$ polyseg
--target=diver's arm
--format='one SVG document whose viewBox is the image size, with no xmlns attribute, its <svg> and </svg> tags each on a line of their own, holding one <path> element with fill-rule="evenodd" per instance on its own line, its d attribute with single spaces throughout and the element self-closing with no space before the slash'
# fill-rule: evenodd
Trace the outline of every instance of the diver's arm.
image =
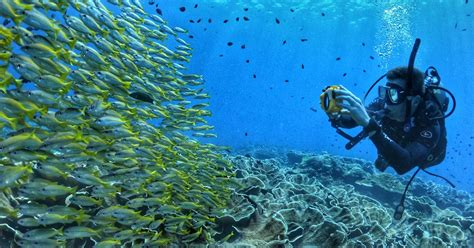
<svg viewBox="0 0 474 248">
<path fill-rule="evenodd" d="M 371 127 L 372 136 L 370 136 L 371 141 L 373 142 L 377 149 L 379 154 L 382 155 L 385 159 L 395 170 L 400 175 L 405 173 L 417 166 L 420 166 L 426 162 L 426 158 L 430 155 L 432 149 L 438 142 L 440 134 L 440 128 L 438 124 L 424 128 L 416 128 L 414 131 L 414 140 L 404 148 L 392 140 L 386 135 L 383 132 L 380 127 L 376 128 Z"/>
</svg>

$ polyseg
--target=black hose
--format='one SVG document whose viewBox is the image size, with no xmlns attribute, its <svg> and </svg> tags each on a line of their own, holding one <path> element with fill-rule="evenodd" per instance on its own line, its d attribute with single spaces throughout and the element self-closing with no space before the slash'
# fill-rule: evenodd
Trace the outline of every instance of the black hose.
<svg viewBox="0 0 474 248">
<path fill-rule="evenodd" d="M 412 49 L 409 60 L 408 69 L 407 87 L 406 88 L 411 90 L 413 88 L 411 88 L 413 80 L 413 75 L 414 63 L 416 58 L 417 52 L 421 43 L 421 39 L 417 38 Z M 413 95 L 413 92 L 410 93 Z"/>
</svg>

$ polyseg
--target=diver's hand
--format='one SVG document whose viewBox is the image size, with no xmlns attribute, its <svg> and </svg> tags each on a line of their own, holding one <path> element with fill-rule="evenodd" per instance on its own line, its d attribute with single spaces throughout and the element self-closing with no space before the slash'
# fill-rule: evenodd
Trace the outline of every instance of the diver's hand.
<svg viewBox="0 0 474 248">
<path fill-rule="evenodd" d="M 336 101 L 338 105 L 343 108 L 350 112 L 351 116 L 358 125 L 365 127 L 369 124 L 370 118 L 361 100 L 357 97 L 351 92 L 341 85 L 340 84 L 341 90 L 334 90 L 336 95 L 336 99 L 341 101 Z"/>
</svg>

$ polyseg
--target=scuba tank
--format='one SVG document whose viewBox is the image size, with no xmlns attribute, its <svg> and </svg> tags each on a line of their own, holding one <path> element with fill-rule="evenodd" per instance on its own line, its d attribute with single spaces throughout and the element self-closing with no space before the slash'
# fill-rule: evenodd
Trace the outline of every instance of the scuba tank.
<svg viewBox="0 0 474 248">
<path fill-rule="evenodd" d="M 431 93 L 433 94 L 440 106 L 439 106 L 442 112 L 446 112 L 449 104 L 449 99 L 446 94 L 446 92 L 440 89 L 432 88 L 430 88 L 434 86 L 439 87 L 443 87 L 439 74 L 435 67 L 431 66 L 426 69 L 426 70 L 424 74 L 424 82 L 427 89 L 432 89 Z"/>
<path fill-rule="evenodd" d="M 439 74 L 435 67 L 431 66 L 426 69 L 424 76 L 424 81 L 426 90 L 425 95 L 426 104 L 427 110 L 431 113 L 437 113 L 433 116 L 429 116 L 429 120 L 444 119 L 451 115 L 454 111 L 456 107 L 456 103 L 454 95 L 450 91 L 443 87 Z M 449 113 L 445 115 L 448 109 L 450 101 L 449 101 L 448 93 L 453 101 L 453 108 Z"/>
</svg>

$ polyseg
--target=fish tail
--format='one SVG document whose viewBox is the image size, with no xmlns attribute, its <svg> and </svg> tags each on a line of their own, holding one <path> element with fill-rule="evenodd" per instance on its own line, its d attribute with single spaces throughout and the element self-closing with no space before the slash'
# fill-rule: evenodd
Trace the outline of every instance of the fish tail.
<svg viewBox="0 0 474 248">
<path fill-rule="evenodd" d="M 44 107 L 41 107 L 37 110 L 35 110 L 33 111 L 33 115 L 37 113 L 35 112 L 39 112 L 43 115 L 46 115 L 48 112 L 48 107 L 46 106 L 42 106 Z M 31 116 L 30 119 L 34 119 L 32 117 L 34 116 Z"/>
<path fill-rule="evenodd" d="M 83 138 L 82 132 L 77 131 L 75 136 L 74 139 L 74 140 L 79 141 L 77 140 L 82 140 Z"/>
<path fill-rule="evenodd" d="M 11 122 L 9 122 L 11 128 L 15 130 L 17 130 L 17 125 L 18 121 L 15 117 Z"/>
<path fill-rule="evenodd" d="M 66 62 L 71 63 L 71 53 L 68 51 L 66 50 L 62 52 L 61 51 L 60 55 Z"/>
<path fill-rule="evenodd" d="M 13 19 L 14 23 L 17 25 L 19 25 L 23 20 L 26 16 L 20 15 L 16 15 Z"/>
<path fill-rule="evenodd" d="M 25 10 L 32 10 L 34 8 L 34 4 L 22 4 L 22 6 L 21 7 Z"/>
<path fill-rule="evenodd" d="M 25 81 L 26 84 L 27 80 L 23 78 L 19 79 L 13 79 L 12 77 L 12 80 L 15 85 L 17 89 L 20 89 L 22 86 Z"/>
<path fill-rule="evenodd" d="M 59 32 L 60 31 L 62 30 L 58 27 L 53 27 L 53 36 L 55 40 L 57 40 L 57 36 Z"/>
<path fill-rule="evenodd" d="M 60 91 L 59 89 L 59 92 L 61 95 L 67 94 L 70 90 L 72 86 L 72 83 L 67 84 L 64 88 L 63 87 Z"/>
<path fill-rule="evenodd" d="M 7 78 L 1 81 L 0 82 L 0 90 L 4 93 L 6 93 L 6 91 L 9 85 L 10 85 L 11 79 L 9 78 Z"/>
<path fill-rule="evenodd" d="M 75 45 L 77 41 L 77 39 L 76 38 L 72 38 L 72 39 L 68 44 L 71 49 L 74 49 Z"/>
</svg>

